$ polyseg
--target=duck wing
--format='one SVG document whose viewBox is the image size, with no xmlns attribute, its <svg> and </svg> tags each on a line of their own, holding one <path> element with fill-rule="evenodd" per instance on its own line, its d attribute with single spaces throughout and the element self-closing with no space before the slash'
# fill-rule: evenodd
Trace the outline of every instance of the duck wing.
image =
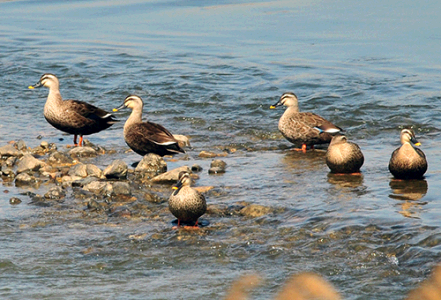
<svg viewBox="0 0 441 300">
<path fill-rule="evenodd" d="M 148 122 L 137 123 L 130 126 L 130 139 L 133 141 L 137 140 L 137 144 L 144 144 L 153 143 L 167 148 L 167 150 L 174 152 L 180 152 L 185 153 L 185 151 L 179 147 L 178 142 L 168 130 L 161 125 L 146 121 Z"/>
<path fill-rule="evenodd" d="M 316 128 L 322 131 L 330 133 L 335 133 L 343 130 L 329 121 L 320 116 L 310 112 L 303 112 L 297 114 L 296 121 L 300 123 L 302 126 L 306 126 L 312 128 Z"/>
<path fill-rule="evenodd" d="M 82 101 L 76 100 L 65 100 L 64 103 L 65 109 L 68 110 L 74 114 L 76 114 L 78 118 L 83 117 L 90 121 L 99 123 L 104 122 L 108 124 L 113 124 L 116 122 L 118 122 L 113 115 L 106 111 L 88 103 Z"/>
</svg>

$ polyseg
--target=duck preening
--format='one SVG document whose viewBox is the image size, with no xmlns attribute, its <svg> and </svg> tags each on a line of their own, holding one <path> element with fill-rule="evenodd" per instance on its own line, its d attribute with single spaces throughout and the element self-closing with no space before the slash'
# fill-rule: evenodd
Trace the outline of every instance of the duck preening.
<svg viewBox="0 0 441 300">
<path fill-rule="evenodd" d="M 112 114 L 95 106 L 79 100 L 63 100 L 59 90 L 59 79 L 53 74 L 47 73 L 42 75 L 39 81 L 34 85 L 29 86 L 29 89 L 39 88 L 43 86 L 49 88 L 49 94 L 44 107 L 44 117 L 54 127 L 64 132 L 74 135 L 74 146 L 82 146 L 83 142 L 83 135 L 89 135 L 103 130 L 108 128 L 118 121 Z M 79 136 L 79 143 L 77 143 L 77 136 Z"/>
</svg>

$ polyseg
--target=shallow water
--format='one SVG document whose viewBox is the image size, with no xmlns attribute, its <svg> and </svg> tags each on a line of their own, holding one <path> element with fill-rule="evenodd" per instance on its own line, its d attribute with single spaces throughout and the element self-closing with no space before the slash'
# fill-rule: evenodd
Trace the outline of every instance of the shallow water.
<svg viewBox="0 0 441 300">
<path fill-rule="evenodd" d="M 267 279 L 255 292 L 254 299 L 271 299 L 290 275 L 300 271 L 315 271 L 331 281 L 346 299 L 401 299 L 424 278 L 439 261 L 441 239 L 440 168 L 438 150 L 441 122 L 439 114 L 440 90 L 441 4 L 437 1 L 371 1 L 368 6 L 352 1 L 217 1 L 167 1 L 124 1 L 0 1 L 0 95 L 2 102 L 0 145 L 20 138 L 33 148 L 42 141 L 55 142 L 61 150 L 73 141 L 47 124 L 42 114 L 47 89 L 27 90 L 28 85 L 35 84 L 43 73 L 50 72 L 59 76 L 62 97 L 84 100 L 109 110 L 119 105 L 130 92 L 143 97 L 145 117 L 191 139 L 192 148 L 175 160 L 168 160 L 169 169 L 183 165 L 199 164 L 204 168 L 196 185 L 216 187 L 207 196 L 208 203 L 233 207 L 243 202 L 254 203 L 272 208 L 271 213 L 259 218 L 249 218 L 236 214 L 224 216 L 209 213 L 203 217 L 211 223 L 198 233 L 172 230 L 166 202 L 148 204 L 140 197 L 137 202 L 147 207 L 144 215 L 129 219 L 88 213 L 81 201 L 68 192 L 64 202 L 50 207 L 34 206 L 24 190 L 4 181 L 0 200 L 0 240 L 2 247 L 0 262 L 1 297 L 7 299 L 87 299 L 156 299 L 221 298 L 232 281 L 244 273 L 257 272 Z M 365 156 L 362 177 L 329 176 L 322 150 L 302 154 L 288 150 L 290 146 L 277 130 L 277 122 L 284 109 L 269 110 L 284 91 L 294 91 L 299 97 L 301 111 L 314 111 L 344 128 L 349 138 L 360 145 Z M 404 187 L 391 180 L 387 165 L 391 152 L 399 146 L 399 131 L 404 126 L 413 126 L 429 161 L 425 181 L 409 182 Z M 120 157 L 129 164 L 141 159 L 135 154 L 126 152 L 121 123 L 87 138 L 94 143 L 117 152 L 90 160 L 101 167 Z M 201 150 L 220 152 L 227 148 L 232 152 L 222 159 L 229 165 L 224 175 L 207 175 L 211 160 L 197 157 Z M 9 199 L 16 196 L 24 201 L 19 205 L 9 205 Z M 123 111 L 116 115 L 124 121 L 129 112 Z M 46 188 L 43 184 L 35 193 L 43 194 Z"/>
</svg>

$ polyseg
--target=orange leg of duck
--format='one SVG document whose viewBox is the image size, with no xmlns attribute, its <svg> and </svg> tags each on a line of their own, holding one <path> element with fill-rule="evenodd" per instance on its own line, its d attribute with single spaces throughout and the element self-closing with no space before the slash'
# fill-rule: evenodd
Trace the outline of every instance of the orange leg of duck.
<svg viewBox="0 0 441 300">
<path fill-rule="evenodd" d="M 80 135 L 79 144 L 80 147 L 84 146 L 83 145 L 83 137 L 84 136 Z"/>
</svg>

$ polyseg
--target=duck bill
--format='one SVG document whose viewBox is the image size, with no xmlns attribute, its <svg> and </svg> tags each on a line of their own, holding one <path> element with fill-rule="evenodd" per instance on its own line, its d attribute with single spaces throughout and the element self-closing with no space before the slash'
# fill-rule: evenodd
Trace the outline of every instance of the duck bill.
<svg viewBox="0 0 441 300">
<path fill-rule="evenodd" d="M 411 142 L 416 146 L 421 146 L 421 143 L 414 137 L 412 137 Z"/>
<path fill-rule="evenodd" d="M 125 108 L 126 107 L 124 103 L 119 107 L 115 108 L 112 109 L 113 112 L 117 112 L 117 111 Z"/>
<path fill-rule="evenodd" d="M 28 86 L 29 89 L 33 89 L 38 88 L 42 86 L 42 85 L 40 81 L 38 82 L 34 85 L 32 85 Z"/>
<path fill-rule="evenodd" d="M 276 109 L 277 107 L 282 105 L 283 104 L 279 101 L 273 105 L 270 106 L 270 109 Z"/>
<path fill-rule="evenodd" d="M 182 181 L 179 180 L 172 188 L 174 192 L 173 191 L 173 195 L 177 195 L 181 188 L 183 184 Z"/>
</svg>

